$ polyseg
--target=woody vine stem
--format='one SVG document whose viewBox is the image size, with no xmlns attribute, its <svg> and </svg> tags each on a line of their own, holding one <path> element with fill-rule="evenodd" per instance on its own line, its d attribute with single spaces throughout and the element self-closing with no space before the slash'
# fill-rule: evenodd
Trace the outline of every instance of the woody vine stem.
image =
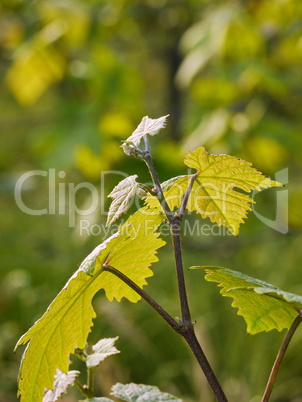
<svg viewBox="0 0 302 402">
<path fill-rule="evenodd" d="M 129 153 L 145 161 L 151 176 L 154 188 L 144 186 L 144 189 L 157 198 L 160 203 L 167 222 L 170 227 L 170 232 L 172 239 L 177 278 L 181 315 L 181 319 L 175 319 L 161 306 L 154 300 L 141 288 L 121 272 L 114 267 L 110 265 L 105 260 L 102 271 L 107 271 L 119 278 L 130 287 L 146 301 L 168 324 L 172 329 L 183 337 L 192 351 L 202 370 L 218 402 L 227 402 L 227 399 L 218 380 L 215 375 L 211 366 L 206 357 L 194 331 L 194 324 L 192 321 L 187 295 L 183 264 L 180 231 L 181 225 L 186 209 L 193 186 L 198 173 L 191 175 L 186 192 L 182 200 L 178 213 L 172 212 L 165 198 L 152 158 L 148 139 L 144 135 L 145 147 L 145 151 L 135 147 L 133 151 Z M 285 352 L 290 341 L 295 331 L 302 320 L 302 312 L 298 310 L 298 316 L 294 321 L 283 341 L 272 369 L 262 400 L 262 402 L 268 402 Z"/>
<path fill-rule="evenodd" d="M 145 150 L 139 152 L 139 158 L 144 160 L 149 170 L 155 190 L 153 193 L 158 199 L 162 207 L 168 223 L 169 223 L 173 244 L 179 295 L 181 314 L 181 320 L 176 321 L 142 289 L 131 280 L 115 268 L 104 263 L 103 269 L 113 274 L 122 280 L 142 297 L 173 329 L 176 332 L 183 336 L 198 362 L 218 402 L 227 402 L 227 399 L 215 374 L 203 351 L 194 331 L 194 324 L 191 319 L 190 310 L 187 295 L 182 257 L 181 241 L 180 234 L 180 228 L 185 211 L 196 175 L 192 175 L 186 192 L 183 198 L 179 213 L 174 214 L 170 209 L 165 197 L 156 171 L 153 162 L 147 137 L 145 135 Z"/>
<path fill-rule="evenodd" d="M 203 371 L 216 397 L 217 401 L 222 402 L 227 402 L 227 399 L 215 374 L 203 351 L 194 331 L 194 325 L 192 321 L 187 296 L 183 265 L 180 232 L 180 228 L 191 190 L 196 176 L 192 175 L 188 185 L 188 187 L 181 204 L 178 214 L 173 214 L 170 209 L 164 196 L 153 162 L 147 137 L 144 137 L 145 143 L 145 161 L 149 170 L 164 212 L 169 223 L 173 244 L 176 269 L 181 313 L 181 321 L 179 324 L 180 329 L 179 333 L 184 337 L 194 355 Z"/>
</svg>

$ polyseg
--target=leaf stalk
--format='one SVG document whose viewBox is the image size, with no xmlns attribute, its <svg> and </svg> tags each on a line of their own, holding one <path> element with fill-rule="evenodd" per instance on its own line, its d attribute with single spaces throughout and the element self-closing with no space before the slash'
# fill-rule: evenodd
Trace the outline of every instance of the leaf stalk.
<svg viewBox="0 0 302 402">
<path fill-rule="evenodd" d="M 300 324 L 302 320 L 302 311 L 299 310 L 299 315 L 295 319 L 286 334 L 280 347 L 279 351 L 277 355 L 270 374 L 266 387 L 264 394 L 262 398 L 261 402 L 268 402 L 270 398 L 276 379 L 278 373 L 284 356 L 290 342 L 296 330 Z"/>
<path fill-rule="evenodd" d="M 93 367 L 88 367 L 87 370 L 87 391 L 90 391 L 93 395 Z"/>
<path fill-rule="evenodd" d="M 179 295 L 181 308 L 182 320 L 181 324 L 182 326 L 182 335 L 188 344 L 199 364 L 216 398 L 220 402 L 227 402 L 227 399 L 217 378 L 211 366 L 204 353 L 195 333 L 188 302 L 185 281 L 182 257 L 181 241 L 180 236 L 180 227 L 181 221 L 179 215 L 174 215 L 174 223 L 171 227 L 171 232 L 173 243 L 175 261 L 177 276 Z M 194 179 L 193 178 L 190 182 L 187 193 L 187 201 L 191 190 Z"/>
<path fill-rule="evenodd" d="M 153 160 L 151 154 L 149 143 L 147 138 L 146 136 L 144 137 L 145 143 L 144 160 L 147 166 L 151 176 L 152 180 L 153 183 L 157 193 L 157 197 L 160 202 L 160 203 L 169 222 L 172 223 L 173 218 L 173 214 L 164 196 L 160 181 L 159 180 L 157 173 L 154 166 Z"/>
<path fill-rule="evenodd" d="M 188 301 L 185 281 L 183 269 L 182 253 L 181 249 L 180 230 L 180 224 L 179 220 L 174 219 L 175 223 L 171 224 L 171 233 L 173 244 L 175 262 L 176 268 L 178 287 L 182 320 L 182 323 L 184 326 L 192 324 L 190 311 Z"/>
<path fill-rule="evenodd" d="M 188 187 L 182 201 L 179 211 L 179 217 L 180 223 L 182 220 L 186 209 L 190 194 L 191 193 L 194 182 L 198 174 L 198 172 L 196 172 L 196 173 L 192 175 L 189 182 Z"/>
<path fill-rule="evenodd" d="M 133 284 L 129 285 L 142 296 L 166 321 L 174 330 L 182 335 L 188 344 L 203 371 L 212 390 L 218 402 L 227 402 L 227 399 L 214 372 L 209 363 L 196 337 L 191 317 L 187 295 L 182 257 L 180 233 L 180 227 L 186 208 L 196 175 L 192 175 L 180 207 L 179 213 L 174 214 L 171 210 L 166 200 L 153 162 L 147 137 L 144 137 L 145 143 L 144 160 L 148 168 L 155 188 L 157 193 L 156 195 L 162 207 L 168 221 L 170 225 L 173 244 L 179 294 L 181 313 L 182 318 L 180 324 L 170 320 L 171 316 L 166 312 L 162 314 L 161 308 L 159 309 L 157 303 L 155 304 L 154 300 L 150 303 L 150 297 L 140 288 L 134 289 Z M 129 278 L 125 277 L 120 279 L 129 281 Z"/>
<path fill-rule="evenodd" d="M 180 327 L 173 318 L 169 315 L 165 309 L 161 307 L 158 303 L 133 281 L 131 279 L 115 268 L 106 264 L 103 265 L 103 270 L 111 273 L 120 279 L 130 287 L 138 294 L 169 324 L 170 328 L 171 327 L 178 333 L 182 332 L 181 331 Z"/>
<path fill-rule="evenodd" d="M 87 399 L 94 398 L 94 395 L 92 391 L 88 387 L 83 385 L 76 379 L 74 383 L 80 391 Z"/>
</svg>

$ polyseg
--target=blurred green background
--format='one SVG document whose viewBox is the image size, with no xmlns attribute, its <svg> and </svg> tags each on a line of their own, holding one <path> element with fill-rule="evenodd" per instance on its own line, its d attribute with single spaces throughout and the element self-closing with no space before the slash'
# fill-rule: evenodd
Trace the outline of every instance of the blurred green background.
<svg viewBox="0 0 302 402">
<path fill-rule="evenodd" d="M 301 0 L 226 1 L 194 0 L 118 0 L 112 1 L 90 0 L 2 0 L 0 6 L 0 59 L 1 89 L 0 96 L 1 272 L 0 295 L 1 322 L 0 337 L 0 402 L 16 401 L 16 381 L 22 348 L 12 353 L 17 340 L 40 316 L 84 258 L 104 238 L 104 231 L 97 236 L 80 234 L 79 217 L 71 228 L 68 206 L 68 184 L 90 182 L 100 191 L 100 172 L 112 170 L 139 174 L 140 180 L 150 181 L 144 167 L 137 161 L 125 156 L 119 146 L 131 133 L 144 115 L 155 118 L 170 113 L 168 128 L 152 141 L 154 160 L 162 180 L 184 173 L 182 159 L 186 152 L 204 144 L 209 152 L 233 154 L 253 162 L 255 167 L 272 177 L 279 171 L 288 168 L 289 179 L 286 190 L 273 189 L 256 196 L 257 212 L 269 219 L 275 220 L 277 192 L 289 191 L 288 233 L 284 234 L 268 226 L 251 213 L 239 237 L 184 235 L 184 265 L 218 265 L 236 269 L 274 284 L 288 291 L 302 294 L 301 264 L 302 260 L 302 183 L 302 4 Z M 122 353 L 109 359 L 98 368 L 96 382 L 99 395 L 106 395 L 116 381 L 152 384 L 183 398 L 185 402 L 214 400 L 198 367 L 184 343 L 142 302 L 132 306 L 128 301 L 108 303 L 102 291 L 93 300 L 98 315 L 90 340 L 119 335 L 118 347 Z M 189 272 L 187 276 L 193 318 L 197 320 L 196 331 L 231 402 L 260 401 L 275 354 L 284 335 L 276 332 L 247 337 L 243 320 L 230 306 L 231 299 L 221 299 L 215 284 L 206 283 L 199 272 Z M 301 328 L 293 339 L 278 378 L 272 401 L 302 402 Z M 155 273 L 146 290 L 174 315 L 179 315 L 171 245 L 159 251 L 161 261 L 152 267 Z M 55 213 L 35 216 L 22 212 L 15 203 L 14 191 L 17 180 L 25 171 L 40 170 L 47 172 L 48 176 L 38 176 L 26 181 L 22 195 L 25 204 L 36 209 L 49 208 L 49 169 L 55 169 L 55 188 L 66 193 L 66 200 L 54 198 Z M 109 206 L 105 201 L 89 218 L 92 224 L 104 225 L 106 217 L 101 211 Z M 76 195 L 76 206 L 83 209 L 92 202 L 89 191 L 82 189 Z M 121 177 L 106 176 L 104 195 L 108 194 Z M 286 228 L 287 203 L 283 204 L 278 227 Z M 74 389 L 63 401 L 76 401 L 81 395 Z"/>
</svg>

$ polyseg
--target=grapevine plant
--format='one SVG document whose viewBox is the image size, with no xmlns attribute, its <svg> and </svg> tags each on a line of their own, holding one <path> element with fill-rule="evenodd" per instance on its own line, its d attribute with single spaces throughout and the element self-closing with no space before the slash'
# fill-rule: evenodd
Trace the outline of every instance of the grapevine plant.
<svg viewBox="0 0 302 402">
<path fill-rule="evenodd" d="M 175 177 L 161 184 L 153 162 L 148 137 L 156 135 L 165 127 L 168 116 L 152 119 L 146 116 L 128 139 L 124 141 L 122 147 L 125 154 L 139 159 L 147 165 L 153 184 L 152 188 L 138 181 L 138 175 L 130 176 L 120 182 L 109 195 L 112 199 L 107 221 L 108 227 L 128 211 L 134 196 L 143 197 L 144 205 L 119 226 L 118 231 L 98 246 L 87 256 L 43 315 L 18 341 L 17 346 L 28 343 L 21 362 L 18 393 L 22 402 L 55 401 L 69 384 L 77 384 L 87 401 L 111 401 L 105 397 L 97 398 L 93 394 L 91 372 L 106 356 L 117 352 L 113 345 L 114 340 L 103 340 L 93 346 L 93 353 L 87 353 L 86 342 L 96 316 L 92 303 L 93 296 L 102 288 L 110 301 L 120 301 L 123 297 L 134 303 L 144 299 L 188 345 L 200 366 L 217 400 L 226 402 L 227 398 L 196 336 L 188 302 L 182 255 L 180 230 L 186 211 L 197 213 L 202 219 L 209 218 L 218 225 L 224 225 L 232 235 L 238 236 L 240 227 L 251 208 L 253 202 L 249 192 L 283 185 L 268 178 L 252 167 L 251 163 L 233 156 L 208 154 L 203 146 L 185 155 L 184 163 L 193 173 Z M 285 351 L 292 336 L 302 319 L 302 296 L 285 292 L 272 285 L 227 268 L 194 266 L 190 268 L 205 273 L 205 280 L 219 283 L 221 295 L 233 298 L 233 304 L 247 324 L 247 333 L 254 334 L 264 331 L 288 329 L 272 369 L 262 401 L 268 401 Z M 157 250 L 165 244 L 159 229 L 162 222 L 169 225 L 174 252 L 180 307 L 180 317 L 174 318 L 142 288 L 147 285 L 146 278 L 152 276 L 151 264 L 158 261 Z M 155 387 L 131 384 L 126 385 L 116 384 L 112 395 L 125 401 L 152 401 L 181 400 L 168 394 L 162 393 Z M 87 362 L 88 378 L 87 385 L 81 385 L 76 379 L 76 372 L 69 371 L 69 354 L 75 354 Z"/>
</svg>

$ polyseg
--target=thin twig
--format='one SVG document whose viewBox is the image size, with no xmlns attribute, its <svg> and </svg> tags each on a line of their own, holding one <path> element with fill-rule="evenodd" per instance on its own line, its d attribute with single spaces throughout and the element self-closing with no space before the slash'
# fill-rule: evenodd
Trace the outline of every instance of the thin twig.
<svg viewBox="0 0 302 402">
<path fill-rule="evenodd" d="M 136 292 L 172 327 L 174 331 L 182 335 L 187 342 L 197 360 L 205 375 L 216 397 L 218 402 L 228 402 L 213 371 L 194 333 L 193 324 L 189 325 L 183 325 L 179 326 L 173 318 L 156 302 L 142 289 L 137 285 L 133 281 L 118 270 L 111 266 L 104 264 L 103 266 L 103 270 L 111 273 L 119 278 Z"/>
<path fill-rule="evenodd" d="M 208 382 L 212 389 L 218 402 L 227 402 L 227 399 L 213 370 L 203 351 L 203 350 L 196 336 L 191 318 L 191 316 L 187 296 L 183 267 L 180 233 L 180 227 L 192 189 L 194 181 L 197 177 L 197 173 L 191 176 L 188 186 L 180 207 L 178 215 L 175 215 L 174 224 L 171 231 L 173 242 L 175 260 L 178 282 L 179 294 L 181 305 L 183 329 L 183 335 L 197 360 L 206 377 Z"/>
<path fill-rule="evenodd" d="M 149 141 L 147 135 L 146 135 L 142 138 L 144 138 L 145 147 L 145 151 L 146 151 L 150 154 L 151 154 Z"/>
<path fill-rule="evenodd" d="M 214 372 L 203 351 L 203 350 L 196 337 L 191 317 L 187 296 L 183 267 L 181 246 L 180 233 L 180 224 L 179 217 L 171 227 L 171 231 L 173 242 L 175 260 L 180 301 L 182 317 L 182 334 L 197 360 L 204 373 L 204 374 L 216 397 L 217 401 L 222 402 L 227 402 L 227 399 Z"/>
<path fill-rule="evenodd" d="M 121 272 L 115 268 L 106 264 L 103 265 L 103 270 L 111 273 L 115 275 L 130 287 L 138 294 L 165 320 L 178 334 L 182 331 L 179 326 L 173 318 L 150 296 L 141 288 L 136 284 L 129 278 Z"/>
<path fill-rule="evenodd" d="M 94 396 L 92 392 L 90 391 L 92 390 L 87 389 L 87 387 L 82 385 L 77 379 L 76 379 L 74 383 L 80 391 L 85 397 L 89 399 L 89 398 L 93 398 Z"/>
<path fill-rule="evenodd" d="M 87 390 L 91 392 L 93 395 L 93 367 L 88 367 L 87 370 Z"/>
<path fill-rule="evenodd" d="M 203 351 L 201 346 L 195 334 L 193 327 L 189 327 L 183 334 L 183 336 L 188 344 L 195 357 L 199 364 L 218 402 L 228 402 L 228 401 L 213 370 Z"/>
<path fill-rule="evenodd" d="M 195 334 L 190 312 L 187 296 L 184 274 L 183 269 L 182 254 L 180 236 L 180 226 L 189 198 L 196 175 L 193 175 L 190 181 L 186 192 L 181 204 L 180 210 L 178 214 L 173 214 L 164 196 L 162 188 L 156 171 L 153 162 L 147 138 L 145 140 L 146 148 L 144 158 L 152 178 L 153 183 L 157 192 L 157 197 L 160 202 L 171 228 L 171 233 L 173 241 L 174 253 L 177 275 L 178 286 L 182 318 L 180 326 L 173 319 L 171 323 L 168 313 L 161 314 L 157 304 L 153 305 L 154 300 L 152 298 L 152 304 L 146 297 L 146 293 L 141 293 L 143 290 L 135 285 L 138 289 L 133 288 L 133 282 L 130 286 L 142 296 L 169 324 L 174 330 L 182 335 L 188 344 L 202 369 L 216 397 L 217 401 L 222 402 L 227 402 L 227 399 L 198 341 Z M 130 280 L 127 277 L 121 278 L 125 282 Z"/>
<path fill-rule="evenodd" d="M 279 370 L 285 353 L 290 342 L 295 332 L 302 320 L 301 312 L 295 319 L 286 334 L 284 338 L 276 358 L 269 377 L 264 394 L 261 401 L 264 402 L 268 402 L 272 392 L 276 379 Z"/>
<path fill-rule="evenodd" d="M 157 196 L 156 195 L 153 189 L 150 187 L 144 184 L 140 183 L 140 187 L 151 195 L 153 196 Z"/>
<path fill-rule="evenodd" d="M 160 202 L 166 216 L 169 222 L 172 222 L 173 218 L 173 213 L 172 213 L 168 204 L 164 196 L 160 181 L 156 172 L 148 143 L 148 140 L 145 135 L 144 140 L 145 138 L 146 150 L 144 156 L 144 160 L 147 165 L 148 168 L 155 188 L 157 193 L 157 197 Z"/>
<path fill-rule="evenodd" d="M 181 222 L 183 218 L 186 208 L 189 198 L 193 185 L 194 181 L 196 178 L 197 177 L 197 173 L 192 175 L 189 182 L 188 187 L 182 201 L 179 211 L 179 221 Z"/>
<path fill-rule="evenodd" d="M 178 287 L 180 303 L 182 319 L 182 325 L 191 325 L 191 316 L 187 296 L 185 281 L 183 269 L 183 265 L 181 248 L 180 233 L 180 226 L 179 222 L 175 221 L 171 226 L 171 232 L 173 244 L 175 262 L 176 268 Z"/>
</svg>

